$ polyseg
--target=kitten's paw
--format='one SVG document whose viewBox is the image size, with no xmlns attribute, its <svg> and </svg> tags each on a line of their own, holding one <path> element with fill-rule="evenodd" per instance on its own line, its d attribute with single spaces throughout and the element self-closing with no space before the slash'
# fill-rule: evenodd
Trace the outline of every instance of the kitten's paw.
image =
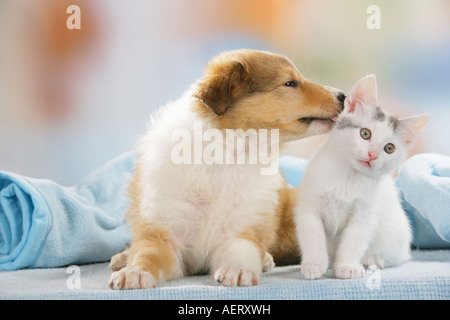
<svg viewBox="0 0 450 320">
<path fill-rule="evenodd" d="M 343 279 L 357 278 L 361 278 L 365 276 L 365 270 L 362 264 L 336 264 L 333 268 L 334 273 L 336 278 Z"/>
<path fill-rule="evenodd" d="M 154 278 L 151 273 L 143 271 L 138 267 L 125 267 L 118 271 L 112 273 L 109 284 L 109 287 L 114 290 L 142 289 L 152 288 L 156 286 L 156 282 Z"/>
<path fill-rule="evenodd" d="M 272 256 L 270 253 L 266 252 L 263 261 L 263 272 L 267 272 L 271 270 L 275 267 L 275 264 Z"/>
<path fill-rule="evenodd" d="M 259 273 L 246 269 L 233 266 L 223 266 L 218 269 L 213 276 L 213 279 L 220 283 L 221 285 L 234 287 L 235 286 L 251 286 L 259 284 Z"/>
<path fill-rule="evenodd" d="M 113 256 L 109 265 L 108 268 L 113 271 L 118 271 L 125 267 L 126 267 L 128 256 L 128 251 L 124 251 Z"/>
<path fill-rule="evenodd" d="M 306 262 L 302 262 L 301 267 L 301 273 L 303 274 L 306 279 L 311 280 L 317 279 L 321 277 L 326 272 L 328 265 L 327 263 Z"/>
<path fill-rule="evenodd" d="M 384 259 L 380 257 L 377 255 L 372 255 L 374 256 L 370 256 L 363 258 L 362 262 L 363 266 L 367 269 L 369 269 L 370 266 L 375 266 L 379 268 L 379 269 L 383 269 L 384 267 Z"/>
</svg>

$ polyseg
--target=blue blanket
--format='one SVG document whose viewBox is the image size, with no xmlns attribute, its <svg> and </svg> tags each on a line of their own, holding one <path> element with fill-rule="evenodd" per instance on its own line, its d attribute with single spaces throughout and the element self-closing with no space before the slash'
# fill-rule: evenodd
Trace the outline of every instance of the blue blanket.
<svg viewBox="0 0 450 320">
<path fill-rule="evenodd" d="M 124 219 L 127 203 L 126 188 L 132 175 L 135 156 L 131 151 L 107 163 L 72 187 L 65 187 L 49 180 L 28 178 L 17 174 L 0 171 L 0 270 L 14 270 L 27 267 L 40 268 L 108 261 L 112 255 L 122 250 L 130 240 L 128 227 Z M 405 208 L 413 221 L 415 244 L 421 247 L 429 247 L 450 248 L 450 237 L 448 211 L 450 200 L 450 158 L 437 155 L 421 155 L 412 158 L 405 163 L 400 171 L 398 182 L 404 201 Z M 300 184 L 307 160 L 284 156 L 280 161 L 280 167 L 290 185 L 294 186 Z"/>
<path fill-rule="evenodd" d="M 420 154 L 408 159 L 401 167 L 397 179 L 397 185 L 399 188 L 403 202 L 403 206 L 410 219 L 413 231 L 414 245 L 420 248 L 450 248 L 450 157 L 438 154 Z"/>
<path fill-rule="evenodd" d="M 65 187 L 49 180 L 28 178 L 17 174 L 0 171 L 0 270 L 14 270 L 26 267 L 54 267 L 77 263 L 86 263 L 106 261 L 114 254 L 122 250 L 131 237 L 124 219 L 127 202 L 125 191 L 133 170 L 134 160 L 134 153 L 127 153 L 103 165 L 96 171 L 87 176 L 75 186 Z"/>
</svg>

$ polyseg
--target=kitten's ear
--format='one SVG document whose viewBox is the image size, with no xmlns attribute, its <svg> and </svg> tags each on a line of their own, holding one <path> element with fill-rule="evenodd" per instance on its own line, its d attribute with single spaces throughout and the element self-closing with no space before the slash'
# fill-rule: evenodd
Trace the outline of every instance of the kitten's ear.
<svg viewBox="0 0 450 320">
<path fill-rule="evenodd" d="M 350 93 L 345 100 L 344 105 L 344 112 L 352 113 L 359 108 L 361 108 L 366 105 L 372 107 L 377 106 L 377 84 L 376 79 L 374 75 L 368 75 L 357 82 L 352 88 Z"/>
<path fill-rule="evenodd" d="M 416 139 L 418 135 L 424 128 L 427 124 L 429 120 L 429 114 L 420 114 L 418 115 L 402 119 L 399 120 L 399 127 L 401 131 L 401 136 L 404 143 L 408 148 L 412 146 Z"/>
</svg>

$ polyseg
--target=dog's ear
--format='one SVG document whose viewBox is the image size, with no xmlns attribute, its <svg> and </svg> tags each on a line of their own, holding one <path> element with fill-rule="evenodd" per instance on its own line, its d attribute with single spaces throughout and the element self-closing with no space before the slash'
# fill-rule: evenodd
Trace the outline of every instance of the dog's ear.
<svg viewBox="0 0 450 320">
<path fill-rule="evenodd" d="M 226 61 L 214 60 L 207 65 L 205 74 L 199 82 L 194 96 L 199 99 L 210 109 L 218 115 L 222 115 L 231 107 L 235 104 L 238 99 L 242 97 L 245 91 L 246 73 L 245 67 L 241 62 L 233 60 Z"/>
</svg>

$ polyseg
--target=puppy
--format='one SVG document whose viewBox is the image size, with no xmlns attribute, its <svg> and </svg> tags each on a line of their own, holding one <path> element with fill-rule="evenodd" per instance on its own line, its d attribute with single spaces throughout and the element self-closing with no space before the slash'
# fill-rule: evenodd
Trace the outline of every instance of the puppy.
<svg viewBox="0 0 450 320">
<path fill-rule="evenodd" d="M 304 78 L 288 58 L 274 53 L 251 50 L 238 50 L 223 53 L 211 60 L 206 67 L 204 75 L 178 100 L 163 107 L 152 117 L 149 128 L 137 145 L 138 157 L 134 177 L 129 188 L 131 202 L 127 217 L 131 226 L 132 242 L 127 250 L 113 257 L 110 266 L 113 271 L 109 285 L 113 289 L 134 289 L 155 287 L 158 282 L 170 280 L 186 275 L 210 272 L 215 280 L 225 286 L 249 286 L 258 284 L 260 273 L 274 267 L 274 259 L 281 260 L 298 254 L 291 209 L 295 202 L 295 192 L 289 189 L 278 169 L 279 148 L 283 143 L 329 131 L 334 117 L 342 110 L 345 95 L 338 90 L 311 82 Z M 270 170 L 267 159 L 276 162 L 276 170 Z"/>
</svg>

